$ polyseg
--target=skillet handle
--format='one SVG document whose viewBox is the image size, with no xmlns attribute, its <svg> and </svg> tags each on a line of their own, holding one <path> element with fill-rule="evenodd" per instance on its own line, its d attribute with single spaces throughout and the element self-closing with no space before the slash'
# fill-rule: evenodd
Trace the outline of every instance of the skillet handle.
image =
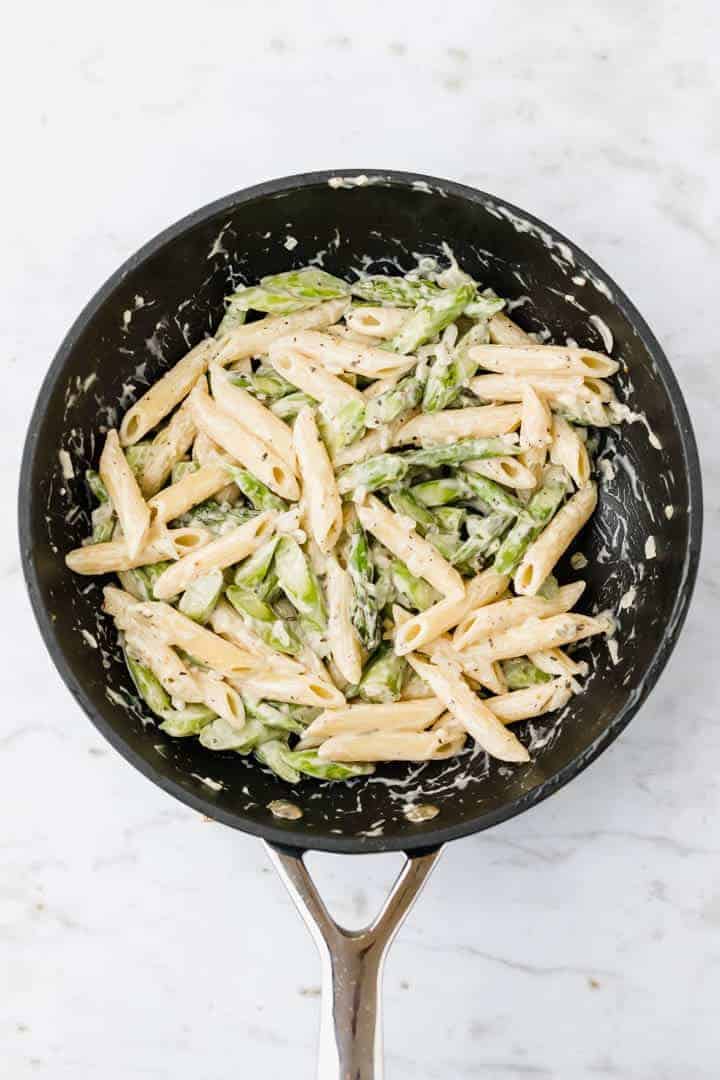
<svg viewBox="0 0 720 1080">
<path fill-rule="evenodd" d="M 303 861 L 303 852 L 266 843 L 267 851 L 301 914 L 318 948 L 322 965 L 321 1020 L 317 1080 L 382 1080 L 383 1071 L 380 1002 L 383 963 L 390 945 L 440 855 L 442 848 L 429 849 L 419 854 L 407 854 L 405 863 L 381 911 L 372 923 L 359 931 L 349 931 L 337 924 L 328 912 Z"/>
</svg>

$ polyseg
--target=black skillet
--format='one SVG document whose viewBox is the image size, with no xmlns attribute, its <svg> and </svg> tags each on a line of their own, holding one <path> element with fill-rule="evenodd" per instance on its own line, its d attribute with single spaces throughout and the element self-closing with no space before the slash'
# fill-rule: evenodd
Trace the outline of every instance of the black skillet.
<svg viewBox="0 0 720 1080">
<path fill-rule="evenodd" d="M 445 842 L 492 826 L 532 807 L 582 771 L 626 726 L 658 679 L 683 625 L 696 575 L 701 536 L 702 498 L 697 450 L 686 408 L 667 359 L 644 320 L 614 282 L 584 253 L 544 223 L 494 197 L 455 183 L 406 173 L 349 171 L 282 178 L 233 194 L 192 214 L 156 237 L 119 269 L 89 303 L 64 339 L 40 391 L 24 450 L 19 501 L 21 552 L 31 601 L 44 639 L 61 676 L 86 714 L 119 752 L 154 783 L 196 810 L 265 840 L 321 949 L 325 989 L 319 1076 L 326 1080 L 379 1077 L 381 1070 L 377 995 L 384 951 Z M 441 255 L 446 242 L 464 269 L 506 298 L 527 298 L 512 313 L 521 326 L 602 350 L 605 327 L 612 334 L 624 401 L 647 418 L 603 435 L 607 466 L 598 512 L 577 546 L 588 558 L 583 609 L 617 609 L 621 596 L 634 586 L 635 602 L 620 614 L 616 663 L 603 640 L 585 650 L 593 670 L 586 694 L 575 697 L 560 719 L 528 722 L 518 730 L 532 749 L 532 764 L 518 768 L 487 761 L 483 754 L 416 767 L 381 767 L 375 777 L 345 785 L 305 782 L 293 790 L 250 760 L 205 750 L 194 740 L 174 740 L 143 724 L 137 709 L 124 703 L 132 691 L 106 619 L 99 614 L 100 584 L 72 576 L 61 556 L 88 532 L 88 498 L 81 478 L 84 467 L 97 464 L 98 445 L 92 433 L 115 418 L 107 409 L 130 400 L 216 325 L 231 285 L 319 259 L 328 271 L 350 277 L 354 268 L 395 272 L 415 266 L 417 255 Z M 409 858 L 383 913 L 372 927 L 351 935 L 330 920 L 301 860 L 306 849 L 345 853 L 404 851 Z M 299 820 L 273 818 L 267 804 L 287 798 L 303 810 Z M 435 818 L 416 824 L 406 816 L 407 806 L 420 803 L 438 808 Z M 64 478 L 57 453 L 69 450 L 76 476 Z"/>
</svg>

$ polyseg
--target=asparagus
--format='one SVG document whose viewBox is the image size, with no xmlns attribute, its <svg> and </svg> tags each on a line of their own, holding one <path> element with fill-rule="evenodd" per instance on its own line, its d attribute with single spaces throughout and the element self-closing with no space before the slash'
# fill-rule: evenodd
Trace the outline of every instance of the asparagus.
<svg viewBox="0 0 720 1080">
<path fill-rule="evenodd" d="M 268 604 L 256 595 L 254 591 L 241 585 L 232 585 L 226 591 L 227 598 L 236 610 L 265 643 L 281 652 L 291 655 L 297 655 L 302 645 L 293 630 L 283 622 Z"/>
<path fill-rule="evenodd" d="M 406 475 L 409 466 L 403 455 L 385 453 L 371 457 L 344 470 L 338 476 L 338 489 L 341 494 L 353 492 L 356 488 L 361 487 L 370 492 L 401 480 Z"/>
<path fill-rule="evenodd" d="M 295 388 L 273 369 L 261 366 L 253 373 L 230 371 L 228 375 L 229 381 L 235 385 L 247 390 L 259 398 L 275 401 L 293 393 Z"/>
<path fill-rule="evenodd" d="M 301 615 L 314 629 L 323 630 L 328 622 L 323 594 L 317 578 L 298 543 L 289 536 L 283 536 L 278 543 L 275 555 L 275 565 L 279 584 L 286 596 Z"/>
<path fill-rule="evenodd" d="M 99 475 L 95 470 L 87 469 L 85 475 L 86 482 L 91 493 L 99 504 L 91 513 L 92 530 L 90 543 L 99 543 L 108 541 L 112 539 L 117 519 L 108 493 Z"/>
<path fill-rule="evenodd" d="M 493 565 L 496 572 L 503 574 L 511 574 L 518 565 L 531 542 L 536 538 L 559 507 L 566 493 L 566 486 L 563 480 L 550 479 L 531 499 L 526 510 L 518 516 L 515 523 L 498 550 Z"/>
<path fill-rule="evenodd" d="M 422 579 L 414 576 L 402 560 L 394 560 L 391 567 L 391 571 L 394 585 L 399 598 L 400 602 L 419 611 L 423 611 L 437 602 L 439 596 L 435 589 Z"/>
<path fill-rule="evenodd" d="M 381 628 L 375 583 L 375 565 L 365 531 L 359 523 L 355 522 L 350 535 L 347 558 L 347 570 L 353 586 L 353 599 L 351 609 L 351 619 L 362 643 L 370 653 L 380 644 Z"/>
<path fill-rule="evenodd" d="M 306 406 L 312 406 L 316 404 L 315 400 L 304 393 L 300 391 L 296 391 L 274 401 L 270 406 L 270 410 L 277 416 L 287 422 L 294 420 L 300 411 Z"/>
<path fill-rule="evenodd" d="M 176 483 L 186 475 L 194 472 L 198 470 L 200 466 L 199 462 L 195 461 L 181 461 L 173 465 L 171 472 L 171 483 Z"/>
<path fill-rule="evenodd" d="M 204 727 L 200 733 L 199 741 L 205 748 L 218 751 L 231 750 L 244 754 L 248 753 L 264 742 L 274 738 L 277 733 L 256 719 L 247 719 L 241 729 L 234 728 L 228 721 L 218 716 L 213 722 Z"/>
<path fill-rule="evenodd" d="M 207 623 L 219 600 L 224 587 L 224 576 L 222 570 L 215 569 L 193 581 L 183 593 L 178 604 L 178 609 L 184 614 L 193 620 L 201 624 Z"/>
<path fill-rule="evenodd" d="M 147 460 L 152 448 L 152 443 L 149 439 L 130 446 L 126 447 L 124 452 L 128 464 L 137 478 L 139 478 L 143 471 Z"/>
<path fill-rule="evenodd" d="M 500 311 L 505 307 L 505 300 L 493 295 L 485 294 L 477 294 L 473 300 L 466 306 L 464 314 L 471 318 L 487 321 Z"/>
<path fill-rule="evenodd" d="M 236 527 L 244 523 L 254 516 L 256 512 L 246 507 L 230 506 L 210 499 L 188 510 L 175 521 L 175 525 L 197 525 L 205 527 L 214 533 L 220 533 L 229 525 Z"/>
<path fill-rule="evenodd" d="M 247 313 L 244 308 L 236 306 L 235 300 L 243 289 L 241 289 L 225 299 L 226 308 L 223 318 L 218 327 L 215 335 L 218 339 L 234 330 L 245 323 Z"/>
<path fill-rule="evenodd" d="M 445 351 L 444 355 L 437 356 L 430 367 L 422 401 L 423 412 L 433 413 L 449 407 L 453 403 L 468 380 L 474 376 L 479 366 L 479 362 L 471 358 L 471 347 L 487 340 L 487 326 L 483 323 L 472 327 L 460 340 L 454 348 Z"/>
<path fill-rule="evenodd" d="M 407 670 L 407 664 L 403 657 L 396 656 L 390 643 L 384 643 L 374 654 L 364 669 L 357 691 L 360 697 L 365 701 L 383 703 L 399 700 Z"/>
<path fill-rule="evenodd" d="M 293 785 L 300 780 L 300 773 L 288 760 L 289 752 L 286 743 L 277 738 L 263 743 L 255 749 L 255 756 L 260 762 L 268 767 L 282 779 Z"/>
<path fill-rule="evenodd" d="M 171 708 L 170 698 L 150 668 L 133 659 L 124 649 L 124 659 L 133 682 L 139 695 L 153 713 L 161 717 Z"/>
<path fill-rule="evenodd" d="M 413 493 L 414 489 L 391 492 L 389 500 L 392 507 L 396 512 L 414 520 L 423 532 L 439 528 L 437 520 L 431 511 L 416 498 Z"/>
<path fill-rule="evenodd" d="M 551 679 L 551 676 L 540 669 L 527 658 L 516 658 L 502 662 L 503 673 L 509 690 L 516 690 L 547 682 Z"/>
<path fill-rule="evenodd" d="M 332 457 L 340 449 L 352 443 L 365 430 L 365 402 L 357 400 L 345 402 L 338 410 L 334 411 L 327 405 L 321 405 L 317 413 L 318 423 L 322 437 Z"/>
<path fill-rule="evenodd" d="M 87 469 L 85 473 L 86 482 L 91 493 L 100 504 L 110 503 L 110 499 L 106 488 L 99 475 L 95 470 Z"/>
<path fill-rule="evenodd" d="M 476 438 L 468 437 L 452 443 L 440 444 L 417 450 L 405 452 L 400 455 L 409 465 L 436 467 L 444 465 L 457 465 L 469 460 L 479 460 L 499 456 L 514 455 L 520 453 L 520 447 L 498 438 Z"/>
<path fill-rule="evenodd" d="M 467 473 L 465 479 L 472 494 L 479 498 L 490 510 L 513 516 L 519 515 L 523 510 L 523 505 L 516 497 L 512 495 L 501 485 L 487 478 L 475 473 Z"/>
<path fill-rule="evenodd" d="M 284 315 L 314 306 L 326 300 L 349 295 L 350 288 L 347 283 L 317 268 L 306 268 L 263 277 L 259 285 L 241 289 L 227 299 L 228 310 L 235 314 L 244 311 L 253 310 L 275 315 Z"/>
<path fill-rule="evenodd" d="M 442 291 L 433 281 L 422 279 L 412 281 L 402 277 L 371 275 L 362 278 L 351 286 L 351 293 L 373 304 L 398 307 L 414 307 L 422 301 L 437 297 Z"/>
<path fill-rule="evenodd" d="M 368 428 L 376 428 L 400 419 L 419 405 L 423 394 L 424 378 L 418 374 L 417 367 L 413 372 L 404 376 L 386 390 L 368 401 L 365 414 L 365 423 Z"/>
<path fill-rule="evenodd" d="M 374 765 L 361 763 L 344 763 L 328 761 L 320 759 L 316 750 L 295 751 L 285 750 L 283 754 L 283 758 L 287 765 L 299 772 L 318 779 L 333 780 L 347 780 L 357 776 L 372 774 L 375 770 Z"/>
<path fill-rule="evenodd" d="M 446 477 L 442 477 L 413 486 L 410 490 L 412 497 L 419 503 L 426 507 L 437 507 L 460 500 L 468 499 L 472 494 L 470 487 L 463 473 Z"/>
<path fill-rule="evenodd" d="M 285 500 L 276 495 L 261 481 L 245 468 L 231 464 L 225 464 L 226 469 L 234 483 L 258 511 L 271 510 L 285 510 L 289 507 Z"/>
<path fill-rule="evenodd" d="M 234 583 L 249 588 L 254 588 L 265 581 L 273 561 L 280 536 L 273 537 L 240 563 L 235 571 L 234 578 Z"/>
<path fill-rule="evenodd" d="M 398 332 L 384 347 L 402 354 L 409 354 L 436 335 L 462 314 L 463 310 L 475 295 L 474 286 L 462 285 L 457 288 L 442 290 L 437 294 L 422 301 Z"/>
<path fill-rule="evenodd" d="M 219 719 L 213 711 L 203 704 L 190 704 L 181 709 L 170 709 L 165 712 L 163 721 L 159 726 L 160 730 L 173 737 L 185 737 L 200 734 L 204 728 L 216 720 Z"/>
<path fill-rule="evenodd" d="M 443 506 L 433 508 L 433 515 L 441 532 L 450 533 L 459 533 L 459 532 L 468 515 L 465 509 L 455 507 Z"/>
<path fill-rule="evenodd" d="M 297 734 L 302 734 L 310 721 L 318 714 L 318 710 L 314 709 L 305 710 L 305 707 L 288 705 L 279 703 L 274 705 L 266 701 L 258 701 L 247 698 L 243 698 L 247 715 L 271 728 Z M 308 715 L 312 713 L 312 718 Z"/>
</svg>

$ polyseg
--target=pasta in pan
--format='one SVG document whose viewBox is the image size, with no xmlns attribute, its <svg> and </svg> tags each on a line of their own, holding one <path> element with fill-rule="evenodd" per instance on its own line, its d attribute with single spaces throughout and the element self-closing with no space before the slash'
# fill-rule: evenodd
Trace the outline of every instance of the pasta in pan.
<svg viewBox="0 0 720 1080">
<path fill-rule="evenodd" d="M 522 731 L 507 727 L 561 709 L 578 691 L 589 664 L 573 655 L 577 643 L 611 631 L 609 620 L 574 610 L 585 589 L 582 580 L 562 585 L 553 577 L 558 563 L 591 516 L 598 501 L 588 424 L 609 425 L 622 413 L 609 381 L 619 366 L 610 356 L 581 346 L 540 344 L 506 316 L 503 301 L 462 273 L 394 276 L 360 274 L 353 284 L 311 266 L 274 275 L 233 293 L 216 334 L 195 346 L 146 391 L 105 438 L 97 472 L 87 472 L 87 486 L 96 503 L 90 540 L 66 555 L 67 566 L 80 575 L 116 574 L 122 586 L 104 586 L 104 610 L 114 621 L 134 689 L 169 737 L 197 737 L 205 750 L 251 755 L 290 784 L 304 777 L 343 781 L 371 773 L 380 762 L 440 762 L 474 747 L 516 767 L 530 760 Z"/>
</svg>

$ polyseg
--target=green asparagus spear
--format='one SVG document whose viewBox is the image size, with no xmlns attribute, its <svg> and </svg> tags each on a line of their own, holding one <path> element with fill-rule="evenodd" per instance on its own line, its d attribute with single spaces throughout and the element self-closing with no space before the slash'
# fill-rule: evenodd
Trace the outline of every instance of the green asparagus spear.
<svg viewBox="0 0 720 1080">
<path fill-rule="evenodd" d="M 279 541 L 275 555 L 275 565 L 280 586 L 287 597 L 303 618 L 309 622 L 311 626 L 318 630 L 323 630 L 327 622 L 327 617 L 323 593 L 316 576 L 298 543 L 289 536 L 283 536 Z"/>
<path fill-rule="evenodd" d="M 353 400 L 346 403 L 336 410 L 331 409 L 328 405 L 322 404 L 316 414 L 321 435 L 332 457 L 340 449 L 354 442 L 365 429 L 365 402 L 357 400 Z"/>
<path fill-rule="evenodd" d="M 395 512 L 410 518 L 416 522 L 423 532 L 439 528 L 437 520 L 430 510 L 414 497 L 413 489 L 392 492 L 389 496 L 390 503 Z"/>
<path fill-rule="evenodd" d="M 520 447 L 516 444 L 509 443 L 500 438 L 471 438 L 461 439 L 452 443 L 440 444 L 426 448 L 405 452 L 399 455 L 409 465 L 436 467 L 444 465 L 457 465 L 469 460 L 478 460 L 498 456 L 515 455 L 520 453 Z"/>
<path fill-rule="evenodd" d="M 413 608 L 419 611 L 424 611 L 438 601 L 440 595 L 429 584 L 422 579 L 414 576 L 405 564 L 399 560 L 394 560 L 391 569 L 394 585 L 400 601 L 405 606 Z"/>
<path fill-rule="evenodd" d="M 503 673 L 509 690 L 516 690 L 547 682 L 551 679 L 550 675 L 542 671 L 527 658 L 516 658 L 502 662 Z"/>
<path fill-rule="evenodd" d="M 236 527 L 246 522 L 256 515 L 256 511 L 245 507 L 222 504 L 213 499 L 209 499 L 204 502 L 192 508 L 176 520 L 173 524 L 184 526 L 201 526 L 216 534 L 222 532 L 230 526 Z"/>
<path fill-rule="evenodd" d="M 567 490 L 564 481 L 552 478 L 530 500 L 526 510 L 519 516 L 498 550 L 493 565 L 497 573 L 508 574 L 513 572 L 521 560 L 530 543 L 536 538 L 557 510 L 563 500 Z"/>
<path fill-rule="evenodd" d="M 371 652 L 380 644 L 381 628 L 375 583 L 375 565 L 366 534 L 359 522 L 355 522 L 350 534 L 347 559 L 347 570 L 353 586 L 353 599 L 351 611 L 352 622 L 365 648 Z"/>
<path fill-rule="evenodd" d="M 433 508 L 433 515 L 441 532 L 448 533 L 459 533 L 460 530 L 468 515 L 465 509 L 447 506 L 441 506 Z"/>
<path fill-rule="evenodd" d="M 524 510 L 523 506 L 517 498 L 509 493 L 503 486 L 487 478 L 475 473 L 467 472 L 465 476 L 465 481 L 468 485 L 473 495 L 480 499 L 490 510 L 513 516 L 520 514 Z"/>
<path fill-rule="evenodd" d="M 85 473 L 86 482 L 91 493 L 100 504 L 108 503 L 110 501 L 108 492 L 98 473 L 94 470 L 88 468 Z"/>
<path fill-rule="evenodd" d="M 432 281 L 420 279 L 412 281 L 402 277 L 371 275 L 362 278 L 351 286 L 352 294 L 377 305 L 401 307 L 414 307 L 422 301 L 436 297 L 442 290 Z"/>
<path fill-rule="evenodd" d="M 352 492 L 359 487 L 371 492 L 401 480 L 406 475 L 409 465 L 402 454 L 381 454 L 366 459 L 342 471 L 338 478 L 338 489 L 341 494 L 346 494 Z"/>
<path fill-rule="evenodd" d="M 478 295 L 466 306 L 464 314 L 471 318 L 487 321 L 491 318 L 505 307 L 505 300 L 486 292 Z"/>
<path fill-rule="evenodd" d="M 560 587 L 557 578 L 551 572 L 538 590 L 537 595 L 545 599 L 552 600 L 557 596 Z"/>
<path fill-rule="evenodd" d="M 255 758 L 269 768 L 281 778 L 292 785 L 300 781 L 300 772 L 288 762 L 289 752 L 286 743 L 278 739 L 274 739 L 263 743 L 255 749 Z"/>
<path fill-rule="evenodd" d="M 240 490 L 258 511 L 271 510 L 286 510 L 289 506 L 283 499 L 273 493 L 269 488 L 245 468 L 226 463 L 225 467 L 230 477 Z"/>
<path fill-rule="evenodd" d="M 236 610 L 265 643 L 281 652 L 294 656 L 299 652 L 301 645 L 294 631 L 275 613 L 271 607 L 252 590 L 240 585 L 233 585 L 227 589 L 226 596 Z"/>
<path fill-rule="evenodd" d="M 270 406 L 270 410 L 277 416 L 287 422 L 293 421 L 301 410 L 306 406 L 313 406 L 316 404 L 315 400 L 300 391 L 296 391 L 274 401 Z"/>
<path fill-rule="evenodd" d="M 254 372 L 228 371 L 228 380 L 235 385 L 245 389 L 261 399 L 273 401 L 280 399 L 294 392 L 295 388 L 273 369 L 261 366 Z"/>
<path fill-rule="evenodd" d="M 186 475 L 194 472 L 198 470 L 200 466 L 199 462 L 195 461 L 181 461 L 173 465 L 171 472 L 171 483 L 176 483 Z"/>
<path fill-rule="evenodd" d="M 442 477 L 413 486 L 410 491 L 415 500 L 426 507 L 437 507 L 460 500 L 465 500 L 471 497 L 472 492 L 464 474 L 459 473 L 452 476 Z"/>
<path fill-rule="evenodd" d="M 134 684 L 141 698 L 155 714 L 161 717 L 171 706 L 170 698 L 151 669 L 131 657 L 125 649 L 124 654 L 125 662 Z"/>
<path fill-rule="evenodd" d="M 92 511 L 91 518 L 92 525 L 91 542 L 96 543 L 106 542 L 112 540 L 117 523 L 117 519 L 111 502 L 108 501 L 103 503 Z"/>
<path fill-rule="evenodd" d="M 314 778 L 334 781 L 345 780 L 358 776 L 372 774 L 375 770 L 375 766 L 371 764 L 357 763 L 346 763 L 327 761 L 319 758 L 316 750 L 294 751 L 285 750 L 283 757 L 287 765 L 301 773 Z"/>
<path fill-rule="evenodd" d="M 272 704 L 266 701 L 258 701 L 247 698 L 243 698 L 246 714 L 273 729 L 290 733 L 300 734 L 304 732 L 311 718 L 304 718 L 303 708 L 282 703 Z M 315 717 L 320 710 L 310 710 Z"/>
<path fill-rule="evenodd" d="M 424 379 L 418 372 L 417 367 L 413 372 L 404 376 L 386 390 L 368 401 L 365 414 L 365 423 L 368 428 L 376 428 L 401 418 L 419 405 L 423 395 Z"/>
<path fill-rule="evenodd" d="M 408 667 L 403 657 L 396 656 L 390 643 L 384 643 L 370 659 L 364 670 L 357 690 L 360 697 L 365 701 L 383 703 L 399 700 Z"/>
<path fill-rule="evenodd" d="M 250 556 L 241 562 L 235 571 L 233 583 L 253 589 L 265 581 L 273 561 L 276 549 L 279 542 L 279 536 L 273 536 Z"/>
<path fill-rule="evenodd" d="M 164 720 L 159 726 L 160 730 L 173 737 L 185 737 L 199 734 L 210 724 L 218 718 L 214 712 L 203 704 L 189 704 L 181 709 L 169 709 L 163 713 Z"/>
<path fill-rule="evenodd" d="M 275 315 L 282 315 L 312 307 L 326 300 L 349 295 L 350 285 L 318 268 L 305 268 L 262 278 L 259 285 L 239 290 L 228 299 L 228 308 L 234 312 L 253 310 Z"/>
<path fill-rule="evenodd" d="M 514 517 L 499 511 L 494 511 L 487 515 L 469 514 L 466 521 L 468 534 L 483 541 L 485 555 L 490 550 L 492 545 L 508 529 Z"/>
<path fill-rule="evenodd" d="M 486 324 L 476 324 L 458 342 L 454 348 L 447 350 L 445 355 L 437 356 L 431 365 L 424 391 L 422 406 L 423 412 L 432 413 L 449 407 L 455 400 L 465 384 L 477 371 L 479 362 L 471 358 L 471 348 L 488 340 Z"/>
<path fill-rule="evenodd" d="M 205 748 L 218 751 L 232 750 L 246 755 L 262 743 L 276 737 L 277 732 L 255 719 L 247 719 L 242 728 L 236 729 L 227 720 L 218 717 L 200 731 L 199 741 Z"/>
<path fill-rule="evenodd" d="M 455 289 L 447 289 L 421 302 L 399 331 L 384 347 L 401 354 L 409 354 L 436 335 L 462 314 L 463 310 L 475 295 L 474 286 L 462 285 Z"/>
<path fill-rule="evenodd" d="M 192 582 L 183 593 L 178 604 L 178 609 L 188 617 L 201 624 L 207 623 L 219 600 L 224 587 L 224 576 L 222 570 L 215 569 Z"/>
</svg>

